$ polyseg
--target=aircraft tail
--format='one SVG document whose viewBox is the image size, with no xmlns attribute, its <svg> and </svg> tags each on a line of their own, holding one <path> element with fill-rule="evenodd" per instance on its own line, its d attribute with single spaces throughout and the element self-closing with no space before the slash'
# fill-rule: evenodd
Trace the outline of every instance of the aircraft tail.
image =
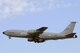
<svg viewBox="0 0 80 53">
<path fill-rule="evenodd" d="M 73 33 L 73 32 L 76 22 L 71 22 L 64 30 L 62 33 L 67 34 Z"/>
</svg>

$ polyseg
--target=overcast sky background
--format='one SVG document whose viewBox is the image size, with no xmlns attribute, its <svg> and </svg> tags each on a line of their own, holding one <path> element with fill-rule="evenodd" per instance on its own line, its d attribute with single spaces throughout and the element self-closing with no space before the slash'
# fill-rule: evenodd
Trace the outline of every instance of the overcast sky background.
<svg viewBox="0 0 80 53">
<path fill-rule="evenodd" d="M 0 53 L 80 53 L 80 0 L 0 0 Z M 24 29 L 22 30 L 32 29 L 36 29 L 43 26 L 47 26 L 49 28 L 45 31 L 48 32 L 60 32 L 64 30 L 64 28 L 72 21 L 76 21 L 77 23 L 75 28 L 74 31 L 75 32 L 77 33 L 78 37 L 77 39 L 73 39 L 57 40 L 47 41 L 43 43 L 38 43 L 40 44 L 35 43 L 31 42 L 33 43 L 27 41 L 27 39 L 14 38 L 13 37 L 10 41 L 7 36 L 3 35 L 2 32 L 9 29 L 22 29 L 20 30 Z"/>
</svg>

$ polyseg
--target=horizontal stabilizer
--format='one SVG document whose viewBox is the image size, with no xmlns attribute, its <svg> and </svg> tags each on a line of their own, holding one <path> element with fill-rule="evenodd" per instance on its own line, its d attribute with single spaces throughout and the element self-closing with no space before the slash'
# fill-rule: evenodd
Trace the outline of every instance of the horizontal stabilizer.
<svg viewBox="0 0 80 53">
<path fill-rule="evenodd" d="M 77 33 L 72 33 L 65 36 L 69 38 L 73 37 L 75 37 L 73 36 Z"/>
</svg>

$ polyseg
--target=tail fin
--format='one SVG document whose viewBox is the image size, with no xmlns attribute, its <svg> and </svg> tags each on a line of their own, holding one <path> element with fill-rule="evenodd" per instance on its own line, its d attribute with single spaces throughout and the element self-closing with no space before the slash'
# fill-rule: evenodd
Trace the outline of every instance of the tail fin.
<svg viewBox="0 0 80 53">
<path fill-rule="evenodd" d="M 73 32 L 76 22 L 71 22 L 64 30 L 62 33 L 67 34 L 73 33 Z"/>
</svg>

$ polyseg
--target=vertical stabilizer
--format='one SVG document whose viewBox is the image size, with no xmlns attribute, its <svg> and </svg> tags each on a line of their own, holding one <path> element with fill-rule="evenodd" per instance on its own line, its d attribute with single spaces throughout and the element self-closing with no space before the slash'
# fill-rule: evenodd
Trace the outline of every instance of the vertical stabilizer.
<svg viewBox="0 0 80 53">
<path fill-rule="evenodd" d="M 74 22 L 72 22 L 66 27 L 62 33 L 67 34 L 73 33 L 73 32 L 76 22 L 72 21 Z"/>
</svg>

